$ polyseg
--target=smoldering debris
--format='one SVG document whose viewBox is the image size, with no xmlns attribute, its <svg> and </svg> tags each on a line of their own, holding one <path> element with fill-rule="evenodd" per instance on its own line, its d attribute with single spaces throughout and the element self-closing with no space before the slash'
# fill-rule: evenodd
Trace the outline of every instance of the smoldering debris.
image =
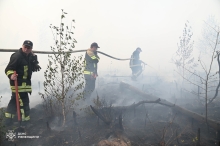
<svg viewBox="0 0 220 146">
<path fill-rule="evenodd" d="M 200 145 L 212 145 L 219 139 L 216 139 L 216 131 L 210 128 L 209 135 L 205 134 L 209 132 L 204 127 L 204 122 L 198 122 L 194 120 L 192 125 L 192 118 L 183 115 L 172 110 L 173 104 L 160 105 L 166 100 L 157 98 L 149 99 L 145 96 L 144 97 L 131 90 L 129 90 L 132 87 L 126 86 L 125 90 L 121 90 L 119 84 L 113 84 L 115 85 L 107 84 L 92 94 L 94 95 L 87 106 L 88 101 L 83 104 L 90 108 L 80 110 L 81 106 L 77 106 L 68 113 L 65 126 L 60 126 L 60 119 L 57 117 L 44 117 L 45 114 L 43 106 L 36 106 L 34 112 L 34 119 L 33 125 L 28 133 L 34 135 L 38 134 L 42 137 L 40 140 L 34 139 L 31 141 L 16 141 L 17 146 L 19 144 L 26 146 L 31 145 L 74 145 L 78 146 L 85 145 L 94 145 L 115 144 L 128 146 L 133 145 L 162 145 L 194 145 L 199 141 L 195 138 L 198 136 L 198 126 L 200 129 Z M 91 105 L 97 111 L 98 111 L 107 122 L 105 122 L 94 113 L 90 106 Z M 219 108 L 212 108 L 216 110 Z M 96 99 L 98 95 L 99 99 Z M 95 104 L 99 102 L 99 105 Z"/>
</svg>

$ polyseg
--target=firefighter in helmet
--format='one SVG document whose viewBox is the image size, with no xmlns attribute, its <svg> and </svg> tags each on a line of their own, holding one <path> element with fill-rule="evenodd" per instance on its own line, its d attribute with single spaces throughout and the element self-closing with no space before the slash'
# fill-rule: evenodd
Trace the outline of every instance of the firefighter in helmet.
<svg viewBox="0 0 220 146">
<path fill-rule="evenodd" d="M 140 52 L 142 52 L 141 48 L 138 47 L 132 54 L 131 56 L 130 63 L 131 64 L 129 64 L 132 71 L 132 79 L 135 80 L 136 80 L 136 79 L 142 72 L 142 67 L 141 65 L 142 61 L 141 61 L 139 56 Z"/>
<path fill-rule="evenodd" d="M 91 94 L 94 90 L 95 89 L 95 85 L 96 79 L 98 75 L 97 70 L 97 65 L 99 61 L 100 58 L 99 57 L 97 54 L 97 49 L 100 48 L 96 42 L 95 42 L 91 44 L 90 48 L 86 51 L 85 56 L 85 67 L 84 72 L 85 84 L 84 93 L 83 91 L 84 95 L 85 100 L 86 99 L 90 98 Z"/>
<path fill-rule="evenodd" d="M 5 70 L 5 73 L 9 79 L 11 89 L 12 93 L 11 100 L 10 100 L 5 113 L 6 120 L 4 121 L 5 126 L 9 126 L 13 124 L 14 119 L 16 112 L 16 96 L 15 85 L 14 80 L 17 80 L 18 86 L 18 93 L 20 109 L 22 123 L 24 126 L 28 124 L 30 120 L 30 115 L 29 98 L 28 93 L 31 94 L 32 92 L 31 82 L 32 72 L 35 72 L 40 71 L 41 67 L 37 64 L 39 64 L 37 57 L 32 51 L 33 47 L 33 43 L 29 40 L 25 40 L 21 48 L 17 51 L 11 55 L 10 60 Z M 14 71 L 16 71 L 16 75 L 15 76 Z"/>
</svg>

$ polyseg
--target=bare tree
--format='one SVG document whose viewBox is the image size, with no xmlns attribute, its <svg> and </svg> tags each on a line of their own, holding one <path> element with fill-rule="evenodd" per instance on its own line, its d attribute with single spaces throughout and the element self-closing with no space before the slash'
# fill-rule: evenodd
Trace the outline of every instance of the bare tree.
<svg viewBox="0 0 220 146">
<path fill-rule="evenodd" d="M 176 52 L 172 58 L 172 61 L 180 71 L 182 76 L 182 80 L 181 97 L 182 95 L 182 90 L 184 87 L 185 69 L 185 68 L 189 68 L 192 69 L 198 65 L 194 62 L 194 57 L 192 56 L 194 44 L 194 41 L 192 39 L 193 34 L 191 26 L 190 27 L 188 20 L 185 24 L 185 27 L 184 27 L 182 36 L 179 37 L 179 43 L 177 43 L 178 48 Z"/>
<path fill-rule="evenodd" d="M 189 22 L 188 21 L 185 23 L 185 27 L 184 27 L 182 36 L 179 37 L 179 43 L 177 44 L 178 48 L 173 58 L 172 57 L 172 61 L 176 66 L 177 68 L 181 69 L 181 70 L 183 77 L 185 76 L 184 73 L 185 67 L 190 68 L 194 67 L 198 64 L 194 63 L 194 57 L 192 55 L 193 50 L 194 42 L 192 39 L 193 34 L 191 26 L 189 26 Z"/>
<path fill-rule="evenodd" d="M 182 77 L 189 82 L 197 86 L 201 89 L 200 93 L 198 93 L 203 99 L 206 111 L 206 123 L 208 114 L 207 107 L 209 103 L 210 103 L 217 97 L 220 84 L 220 77 L 216 77 L 219 73 L 219 69 L 217 72 L 215 66 L 218 62 L 218 65 L 220 70 L 219 61 L 219 51 L 220 37 L 219 39 L 220 27 L 215 24 L 217 23 L 213 24 L 208 23 L 214 21 L 207 21 L 209 22 L 204 21 L 205 27 L 204 27 L 202 43 L 201 50 L 198 61 L 200 66 L 203 73 L 204 74 L 198 74 L 200 73 L 190 70 L 192 69 L 185 68 L 185 70 L 195 76 L 200 80 L 196 82 L 194 82 L 188 79 L 183 76 Z M 211 98 L 210 96 L 212 95 L 213 91 L 215 91 L 215 95 Z M 218 85 L 212 84 L 217 81 L 218 81 Z M 214 62 L 214 60 L 217 56 L 217 62 Z M 214 18 L 210 19 L 213 20 L 213 19 Z"/>
</svg>

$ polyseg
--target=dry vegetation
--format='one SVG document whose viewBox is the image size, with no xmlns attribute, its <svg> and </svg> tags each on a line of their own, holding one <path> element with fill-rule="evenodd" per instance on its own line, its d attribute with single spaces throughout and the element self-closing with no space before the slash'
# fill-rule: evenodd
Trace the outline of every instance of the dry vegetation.
<svg viewBox="0 0 220 146">
<path fill-rule="evenodd" d="M 117 96 L 112 96 L 112 94 L 106 93 L 105 99 L 103 95 L 94 99 L 93 107 L 97 111 L 106 119 L 107 123 L 100 119 L 94 114 L 89 106 L 85 107 L 84 110 L 76 109 L 67 115 L 66 123 L 63 127 L 59 121 L 59 117 L 48 117 L 42 105 L 39 105 L 31 109 L 31 125 L 25 128 L 27 135 L 41 136 L 39 139 L 17 139 L 13 142 L 9 142 L 5 138 L 4 145 L 11 146 L 35 146 L 42 146 L 46 145 L 51 146 L 93 146 L 149 146 L 188 145 L 198 145 L 199 141 L 201 146 L 211 146 L 219 144 L 219 135 L 216 130 L 209 127 L 208 129 L 205 123 L 200 123 L 173 110 L 169 107 L 155 103 L 145 103 L 138 106 L 129 106 L 130 104 L 121 110 L 121 106 L 117 104 L 118 97 L 124 97 L 125 102 L 134 97 L 141 102 L 145 98 L 137 95 L 136 95 L 130 91 L 121 92 L 119 86 L 111 86 L 112 89 Z M 217 106 L 209 108 L 210 117 L 216 120 L 220 120 L 220 108 Z M 195 111 L 200 111 L 201 107 L 189 107 Z M 106 100 L 111 98 L 111 102 Z M 198 134 L 198 128 L 200 128 L 200 132 Z M 217 100 L 215 104 L 220 103 Z M 8 130 L 13 127 L 7 127 Z M 193 100 L 187 99 L 189 101 Z"/>
</svg>

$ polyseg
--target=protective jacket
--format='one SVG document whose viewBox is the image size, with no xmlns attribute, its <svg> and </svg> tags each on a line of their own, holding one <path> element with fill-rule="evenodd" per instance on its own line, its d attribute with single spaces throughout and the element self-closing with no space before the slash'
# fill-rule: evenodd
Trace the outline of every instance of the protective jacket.
<svg viewBox="0 0 220 146">
<path fill-rule="evenodd" d="M 84 74 L 96 74 L 97 76 L 97 65 L 99 61 L 100 58 L 99 57 L 97 54 L 97 52 L 94 52 L 90 49 L 88 49 L 85 54 L 85 67 Z"/>
<path fill-rule="evenodd" d="M 34 66 L 38 63 L 36 54 L 34 57 L 31 53 L 27 55 L 23 52 L 21 48 L 17 51 L 18 52 L 13 53 L 10 58 L 10 61 L 5 70 L 5 74 L 8 76 L 9 80 L 11 76 L 14 72 L 15 70 L 18 75 L 17 77 L 18 85 L 18 92 L 27 92 L 31 93 L 32 91 L 31 85 L 31 81 L 32 71 L 34 70 Z M 10 84 L 12 92 L 15 92 L 15 85 L 13 80 L 10 80 Z"/>
<path fill-rule="evenodd" d="M 137 50 L 136 50 L 132 53 L 131 57 L 129 65 L 130 65 L 130 68 L 137 66 L 139 66 L 141 63 L 140 59 L 139 61 L 140 57 L 139 56 L 140 52 Z"/>
</svg>

